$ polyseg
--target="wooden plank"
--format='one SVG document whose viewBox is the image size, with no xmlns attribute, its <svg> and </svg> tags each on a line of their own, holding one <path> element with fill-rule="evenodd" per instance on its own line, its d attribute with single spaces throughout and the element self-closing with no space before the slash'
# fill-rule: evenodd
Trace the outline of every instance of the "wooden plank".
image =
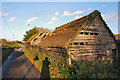
<svg viewBox="0 0 120 80">
<path fill-rule="evenodd" d="M 90 44 L 92 45 L 88 44 L 90 45 L 71 45 L 68 47 L 73 48 L 91 48 L 102 47 L 102 45 L 96 45 Z"/>
<path fill-rule="evenodd" d="M 104 48 L 98 47 L 100 48 L 97 47 L 95 48 L 69 48 L 70 51 L 79 50 L 77 51 L 82 50 L 102 50 Z"/>
<path fill-rule="evenodd" d="M 87 41 L 92 42 L 96 42 L 96 40 L 94 39 L 88 40 L 90 39 L 82 39 L 76 40 L 76 39 L 72 42 L 89 42 Z M 97 42 L 98 42 L 98 41 L 97 40 Z"/>
<path fill-rule="evenodd" d="M 78 51 L 79 50 L 75 51 L 70 51 L 71 53 L 75 53 L 73 52 L 78 53 L 83 53 L 94 52 L 100 52 L 102 50 L 82 50 Z"/>
</svg>

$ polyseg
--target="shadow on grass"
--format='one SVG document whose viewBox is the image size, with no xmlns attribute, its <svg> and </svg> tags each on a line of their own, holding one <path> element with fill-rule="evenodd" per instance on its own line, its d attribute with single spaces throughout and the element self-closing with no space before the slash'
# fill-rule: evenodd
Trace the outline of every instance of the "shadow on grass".
<svg viewBox="0 0 120 80">
<path fill-rule="evenodd" d="M 45 60 L 42 61 L 43 63 L 41 71 L 41 75 L 40 78 L 47 78 L 49 80 L 50 79 L 50 75 L 49 68 L 50 62 L 48 61 L 48 57 L 46 57 Z"/>
</svg>

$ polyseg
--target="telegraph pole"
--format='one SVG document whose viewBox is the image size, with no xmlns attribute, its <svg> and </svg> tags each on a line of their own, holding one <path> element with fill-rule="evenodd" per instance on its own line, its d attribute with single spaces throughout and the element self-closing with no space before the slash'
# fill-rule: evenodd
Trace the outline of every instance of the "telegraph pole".
<svg viewBox="0 0 120 80">
<path fill-rule="evenodd" d="M 13 35 L 13 42 L 14 40 L 14 33 Z"/>
<path fill-rule="evenodd" d="M 14 42 L 14 32 L 13 34 L 13 44 Z"/>
</svg>

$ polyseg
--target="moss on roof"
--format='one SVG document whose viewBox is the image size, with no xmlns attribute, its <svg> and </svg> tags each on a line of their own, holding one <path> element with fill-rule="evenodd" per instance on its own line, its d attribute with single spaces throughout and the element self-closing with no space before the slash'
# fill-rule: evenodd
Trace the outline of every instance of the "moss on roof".
<svg viewBox="0 0 120 80">
<path fill-rule="evenodd" d="M 68 23 L 56 28 L 51 34 L 38 44 L 38 46 L 42 46 L 46 47 L 44 46 L 49 47 L 65 47 L 67 44 L 71 39 L 71 37 L 72 39 L 74 35 L 75 37 L 75 35 L 78 30 L 77 26 L 78 27 L 82 27 L 80 26 L 84 23 L 86 16 L 85 17 L 78 19 L 69 23 Z"/>
<path fill-rule="evenodd" d="M 112 38 L 114 38 L 114 35 L 113 34 L 105 22 L 102 18 L 100 14 L 102 14 L 98 11 L 96 10 L 88 15 L 76 20 L 69 23 L 68 23 L 56 28 L 51 34 L 38 44 L 38 46 L 51 47 L 67 47 L 70 41 L 76 36 L 77 32 L 78 32 L 83 29 L 86 29 L 86 26 L 90 26 L 92 22 L 95 18 L 96 16 L 100 16 L 100 18 L 103 22 L 106 28 L 109 32 Z"/>
</svg>

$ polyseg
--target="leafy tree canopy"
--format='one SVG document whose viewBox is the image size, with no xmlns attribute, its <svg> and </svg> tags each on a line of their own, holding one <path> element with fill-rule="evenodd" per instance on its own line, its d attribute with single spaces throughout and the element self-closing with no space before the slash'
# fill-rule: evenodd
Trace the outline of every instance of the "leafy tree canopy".
<svg viewBox="0 0 120 80">
<path fill-rule="evenodd" d="M 26 31 L 26 35 L 25 33 L 23 40 L 24 41 L 26 42 L 30 37 L 39 32 L 36 28 L 34 28 L 28 31 Z"/>
</svg>

